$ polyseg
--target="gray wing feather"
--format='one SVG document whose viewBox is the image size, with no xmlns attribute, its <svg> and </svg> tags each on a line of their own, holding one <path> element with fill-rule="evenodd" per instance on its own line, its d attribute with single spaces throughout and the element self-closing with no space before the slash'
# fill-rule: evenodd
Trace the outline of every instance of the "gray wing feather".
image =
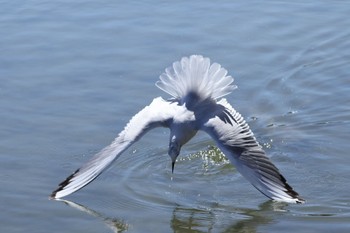
<svg viewBox="0 0 350 233">
<path fill-rule="evenodd" d="M 201 129 L 209 134 L 216 142 L 221 151 L 227 156 L 230 161 L 243 176 L 256 188 L 262 193 L 273 200 L 295 203 L 301 203 L 305 202 L 299 196 L 286 181 L 277 168 L 266 155 L 264 151 L 255 138 L 248 125 L 240 114 L 231 107 L 224 98 L 218 102 L 218 106 L 225 108 L 226 113 L 219 113 L 205 122 Z M 231 121 L 224 121 L 220 114 L 225 114 L 232 118 Z"/>
</svg>

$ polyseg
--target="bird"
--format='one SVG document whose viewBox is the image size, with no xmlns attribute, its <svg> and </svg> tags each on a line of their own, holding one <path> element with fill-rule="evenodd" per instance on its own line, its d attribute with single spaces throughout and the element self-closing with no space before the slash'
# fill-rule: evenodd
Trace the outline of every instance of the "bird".
<svg viewBox="0 0 350 233">
<path fill-rule="evenodd" d="M 233 84 L 234 78 L 228 74 L 227 70 L 217 63 L 211 63 L 210 59 L 201 55 L 192 55 L 187 57 L 183 57 L 164 70 L 155 84 L 158 88 L 170 95 L 169 100 L 158 97 L 154 98 L 152 102 L 132 117 L 125 127 L 114 140 L 58 185 L 57 189 L 52 192 L 49 199 L 60 199 L 79 190 L 94 180 L 116 160 L 126 150 L 149 131 L 157 127 L 165 127 L 170 129 L 168 153 L 171 159 L 171 168 L 173 173 L 176 160 L 180 153 L 182 146 L 195 136 L 198 131 L 203 131 L 211 137 L 221 151 L 242 176 L 246 178 L 255 188 L 267 197 L 277 202 L 296 203 L 304 203 L 305 201 L 288 183 L 277 167 L 273 164 L 257 140 L 244 118 L 223 97 L 231 93 L 237 86 Z"/>
</svg>

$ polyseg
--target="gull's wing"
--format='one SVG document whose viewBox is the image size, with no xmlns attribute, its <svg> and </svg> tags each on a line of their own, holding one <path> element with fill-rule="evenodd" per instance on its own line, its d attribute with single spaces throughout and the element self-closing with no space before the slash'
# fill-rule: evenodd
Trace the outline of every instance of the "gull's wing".
<svg viewBox="0 0 350 233">
<path fill-rule="evenodd" d="M 172 119 L 176 111 L 177 105 L 164 100 L 160 97 L 153 100 L 153 102 L 138 113 L 132 118 L 125 128 L 111 144 L 103 149 L 89 160 L 89 161 L 76 171 L 60 184 L 58 188 L 51 194 L 51 198 L 61 198 L 70 194 L 82 188 L 91 182 L 107 168 L 114 161 L 119 157 L 119 155 L 129 147 L 149 130 L 153 128 L 161 126 L 166 127 L 168 126 L 168 122 Z"/>
<path fill-rule="evenodd" d="M 248 125 L 244 120 L 243 117 L 230 106 L 224 98 L 217 103 L 216 107 L 217 109 L 213 111 L 207 116 L 208 118 L 200 129 L 206 132 L 216 141 L 217 145 L 241 174 L 250 181 L 253 186 L 266 196 L 274 200 L 293 203 L 301 203 L 305 202 L 299 196 L 286 181 L 277 168 L 272 163 L 256 140 Z"/>
</svg>

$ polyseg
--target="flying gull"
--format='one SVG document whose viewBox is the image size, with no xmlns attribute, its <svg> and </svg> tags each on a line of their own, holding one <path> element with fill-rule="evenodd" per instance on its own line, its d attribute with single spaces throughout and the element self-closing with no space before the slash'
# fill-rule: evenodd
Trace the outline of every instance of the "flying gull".
<svg viewBox="0 0 350 233">
<path fill-rule="evenodd" d="M 51 199 L 59 199 L 79 190 L 90 183 L 115 161 L 120 155 L 147 132 L 156 127 L 166 127 L 170 129 L 170 136 L 168 153 L 172 162 L 172 172 L 182 146 L 190 140 L 200 130 L 209 134 L 219 148 L 236 168 L 253 186 L 270 199 L 283 202 L 294 203 L 305 203 L 287 182 L 276 167 L 266 155 L 254 136 L 248 125 L 243 118 L 223 97 L 232 92 L 237 87 L 232 84 L 234 79 L 227 74 L 227 70 L 217 63 L 210 64 L 210 59 L 199 55 L 193 55 L 189 57 L 184 57 L 179 61 L 173 63 L 172 67 L 168 67 L 160 76 L 160 80 L 155 85 L 173 97 L 167 101 L 160 97 L 155 98 L 151 103 L 134 116 L 131 119 L 124 129 L 111 144 L 103 149 L 66 179 L 59 186 L 51 195 Z"/>
</svg>

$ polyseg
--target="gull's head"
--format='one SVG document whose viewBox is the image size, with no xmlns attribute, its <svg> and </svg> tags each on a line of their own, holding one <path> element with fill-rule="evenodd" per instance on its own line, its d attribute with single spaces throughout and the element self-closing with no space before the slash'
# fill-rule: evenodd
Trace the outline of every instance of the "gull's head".
<svg viewBox="0 0 350 233">
<path fill-rule="evenodd" d="M 192 138 L 193 138 L 197 131 L 197 130 L 192 127 L 191 122 L 185 122 L 183 123 L 177 124 L 173 124 L 170 128 L 171 131 L 170 136 L 169 148 L 168 153 L 171 159 L 172 163 L 172 173 L 174 170 L 174 168 L 176 160 L 180 152 L 182 146 L 186 143 Z"/>
</svg>

